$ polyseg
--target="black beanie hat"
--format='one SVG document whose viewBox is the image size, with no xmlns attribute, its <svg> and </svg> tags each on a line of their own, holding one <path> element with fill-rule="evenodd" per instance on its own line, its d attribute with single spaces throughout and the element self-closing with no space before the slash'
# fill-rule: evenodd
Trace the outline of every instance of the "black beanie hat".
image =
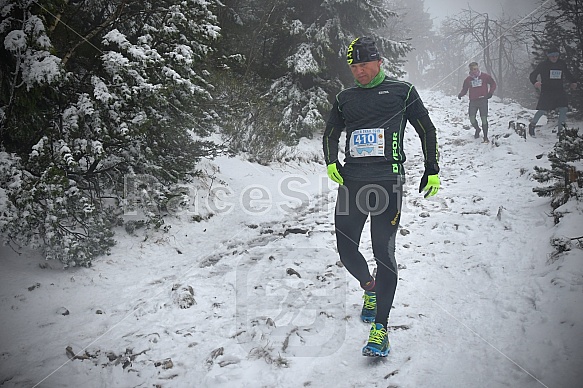
<svg viewBox="0 0 583 388">
<path fill-rule="evenodd" d="M 348 47 L 347 54 L 347 61 L 349 65 L 351 64 L 374 61 L 380 59 L 380 55 L 373 39 L 369 37 L 359 37 L 352 41 Z"/>
<path fill-rule="evenodd" d="M 546 51 L 546 53 L 547 55 L 553 53 L 560 53 L 559 48 L 555 46 L 553 46 L 549 47 Z"/>
</svg>

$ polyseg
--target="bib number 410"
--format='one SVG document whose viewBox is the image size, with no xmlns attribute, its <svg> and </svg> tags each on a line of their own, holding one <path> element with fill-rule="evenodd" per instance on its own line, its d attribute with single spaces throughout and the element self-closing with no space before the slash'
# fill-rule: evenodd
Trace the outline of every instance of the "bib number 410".
<svg viewBox="0 0 583 388">
<path fill-rule="evenodd" d="M 373 144 L 377 142 L 377 135 L 374 133 L 370 133 L 366 134 L 359 134 L 354 136 L 354 143 L 359 145 L 372 144 Z"/>
</svg>

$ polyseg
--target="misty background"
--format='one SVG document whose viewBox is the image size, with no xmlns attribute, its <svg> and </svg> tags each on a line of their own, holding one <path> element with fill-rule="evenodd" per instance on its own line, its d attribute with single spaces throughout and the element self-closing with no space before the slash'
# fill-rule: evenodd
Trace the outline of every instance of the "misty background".
<svg viewBox="0 0 583 388">
<path fill-rule="evenodd" d="M 472 9 L 477 12 L 482 13 L 487 13 L 494 17 L 499 17 L 503 15 L 512 17 L 525 16 L 539 8 L 545 2 L 534 0 L 495 0 L 491 1 L 469 0 L 425 0 L 425 5 L 429 13 L 435 18 L 434 22 L 438 24 L 447 17 L 453 17 L 463 9 Z"/>
<path fill-rule="evenodd" d="M 580 79 L 581 43 L 580 22 L 561 13 L 561 7 L 571 12 L 582 6 L 572 1 L 542 1 L 530 0 L 487 2 L 482 1 L 452 0 L 443 1 L 431 0 L 409 2 L 398 0 L 392 0 L 392 5 L 399 15 L 387 32 L 390 36 L 399 38 L 410 43 L 411 51 L 407 52 L 404 77 L 419 87 L 456 94 L 468 72 L 468 64 L 474 61 L 478 62 L 482 71 L 491 74 L 498 84 L 496 94 L 500 99 L 516 101 L 529 108 L 534 108 L 538 97 L 538 91 L 534 89 L 528 80 L 529 74 L 537 63 L 545 59 L 544 50 L 550 46 L 560 47 L 562 59 L 568 62 L 576 79 Z M 571 96 L 573 114 L 577 115 L 581 110 L 581 91 L 574 91 Z"/>
</svg>

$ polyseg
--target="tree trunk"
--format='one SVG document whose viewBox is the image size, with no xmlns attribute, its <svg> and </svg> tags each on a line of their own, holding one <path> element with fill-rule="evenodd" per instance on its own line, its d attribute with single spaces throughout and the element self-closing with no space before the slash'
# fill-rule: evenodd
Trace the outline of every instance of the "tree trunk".
<svg viewBox="0 0 583 388">
<path fill-rule="evenodd" d="M 503 98 L 504 96 L 503 68 L 502 63 L 503 63 L 504 43 L 504 37 L 502 32 L 502 28 L 500 24 L 498 24 L 498 34 L 499 38 L 498 46 L 499 44 L 498 61 L 498 76 L 496 81 L 497 83 L 497 93 L 498 97 Z"/>
</svg>

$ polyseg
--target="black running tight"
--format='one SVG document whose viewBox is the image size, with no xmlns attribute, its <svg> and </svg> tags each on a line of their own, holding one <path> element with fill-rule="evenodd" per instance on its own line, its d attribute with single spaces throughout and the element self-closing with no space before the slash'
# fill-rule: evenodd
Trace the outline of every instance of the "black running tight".
<svg viewBox="0 0 583 388">
<path fill-rule="evenodd" d="M 376 283 L 375 288 L 377 304 L 377 313 L 375 321 L 386 326 L 393 301 L 397 284 L 397 265 L 395 257 L 395 238 L 399 223 L 402 198 L 402 181 L 382 181 L 371 183 L 345 180 L 344 185 L 339 187 L 335 213 L 335 223 L 337 246 L 341 261 L 350 273 L 363 285 L 372 279 L 366 259 L 359 251 L 359 243 L 364 226 L 369 214 L 371 218 L 370 227 L 373 253 L 377 264 Z"/>
</svg>

